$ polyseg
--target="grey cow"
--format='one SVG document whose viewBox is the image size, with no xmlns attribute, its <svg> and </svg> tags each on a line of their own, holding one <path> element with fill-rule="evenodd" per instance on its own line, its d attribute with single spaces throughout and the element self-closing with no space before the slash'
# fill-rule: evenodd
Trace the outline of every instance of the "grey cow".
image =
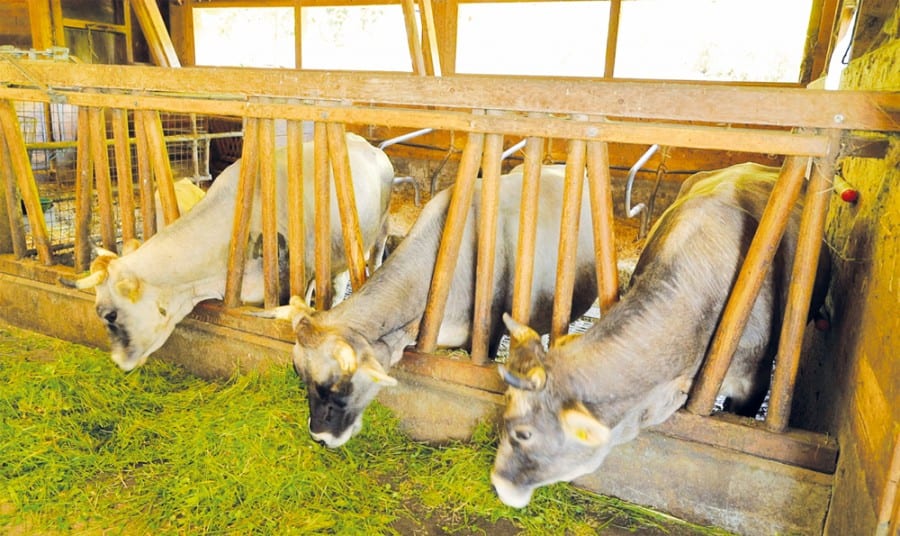
<svg viewBox="0 0 900 536">
<path fill-rule="evenodd" d="M 513 507 L 525 507 L 536 488 L 559 481 L 569 481 L 597 469 L 614 446 L 634 439 L 641 428 L 664 422 L 684 403 L 780 170 L 749 163 L 696 175 L 686 182 L 679 197 L 653 228 L 635 270 L 628 292 L 582 336 L 569 336 L 546 352 L 535 331 L 504 316 L 512 338 L 510 357 L 500 371 L 508 385 L 507 402 L 491 481 L 502 502 Z M 755 415 L 767 391 L 772 360 L 776 351 L 798 232 L 800 208 L 795 207 L 720 392 L 727 397 L 731 408 L 741 415 Z M 818 281 L 827 280 L 822 268 Z M 818 295 L 825 294 L 820 283 Z"/>
<path fill-rule="evenodd" d="M 382 387 L 397 383 L 386 371 L 401 358 L 404 348 L 415 341 L 424 311 L 452 190 L 448 189 L 435 196 L 425 207 L 409 233 L 396 250 L 361 288 L 331 310 L 313 313 L 297 298 L 279 314 L 292 318 L 296 336 L 293 357 L 294 367 L 307 386 L 310 408 L 310 431 L 314 438 L 329 447 L 341 446 L 362 428 L 362 413 Z M 532 290 L 532 309 L 539 330 L 548 329 L 554 291 L 564 178 L 564 166 L 544 166 L 541 177 L 536 259 Z M 511 305 L 522 183 L 521 172 L 502 176 L 490 324 L 490 354 L 494 355 L 503 332 L 501 316 Z M 443 347 L 469 347 L 474 301 L 476 250 L 476 222 L 480 205 L 480 188 L 476 188 L 466 225 L 437 344 Z M 586 197 L 582 205 L 577 257 L 577 273 L 572 312 L 580 315 L 596 298 L 596 277 L 591 236 L 589 203 Z"/>
</svg>

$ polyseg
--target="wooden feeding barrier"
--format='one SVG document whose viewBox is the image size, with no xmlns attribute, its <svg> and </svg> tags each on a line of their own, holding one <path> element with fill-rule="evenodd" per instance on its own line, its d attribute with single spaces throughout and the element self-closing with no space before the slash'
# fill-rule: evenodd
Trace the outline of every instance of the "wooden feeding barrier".
<svg viewBox="0 0 900 536">
<path fill-rule="evenodd" d="M 787 428 L 798 357 L 822 234 L 827 186 L 852 130 L 895 131 L 900 100 L 895 93 L 851 92 L 588 80 L 518 79 L 516 94 L 510 95 L 505 77 L 475 76 L 436 78 L 387 73 L 367 74 L 222 68 L 214 78 L 207 69 L 184 68 L 175 70 L 138 66 L 66 65 L 21 61 L 28 74 L 0 62 L 0 99 L 47 102 L 49 91 L 84 110 L 79 131 L 89 133 L 81 154 L 92 154 L 90 161 L 79 161 L 82 201 L 90 193 L 88 177 L 96 177 L 101 205 L 110 203 L 101 147 L 105 134 L 99 109 L 113 109 L 114 137 L 121 144 L 123 114 L 135 115 L 141 192 L 146 205 L 150 172 L 158 183 L 170 184 L 157 116 L 159 111 L 245 117 L 242 169 L 231 244 L 225 306 L 238 306 L 251 203 L 258 180 L 261 193 L 266 306 L 274 305 L 278 297 L 277 244 L 275 233 L 272 123 L 276 119 L 287 119 L 290 168 L 300 170 L 300 121 L 314 121 L 315 192 L 304 192 L 301 172 L 289 176 L 290 205 L 301 208 L 304 195 L 315 195 L 316 289 L 320 308 L 330 303 L 328 242 L 329 170 L 333 173 L 353 286 L 358 289 L 366 277 L 343 134 L 347 125 L 375 125 L 400 128 L 442 128 L 467 134 L 417 344 L 419 352 L 433 351 L 479 169 L 483 175 L 472 355 L 472 364 L 487 364 L 487 317 L 491 290 L 492 252 L 495 245 L 500 161 L 506 136 L 527 138 L 518 258 L 533 259 L 538 175 L 542 148 L 551 137 L 568 140 L 563 218 L 553 318 L 553 338 L 563 334 L 567 326 L 574 281 L 573 259 L 578 207 L 584 194 L 590 196 L 601 310 L 607 309 L 617 298 L 616 256 L 613 241 L 608 143 L 614 142 L 785 155 L 784 166 L 686 409 L 707 416 L 767 267 L 784 230 L 788 215 L 811 169 L 781 348 L 767 426 L 775 432 Z M 303 214 L 291 210 L 288 243 L 293 261 L 290 292 L 300 295 L 305 279 Z M 521 261 L 515 273 L 514 317 L 527 322 L 532 267 Z M 15 143 L 15 119 L 6 111 L 3 116 L 6 148 L 20 166 L 25 145 Z M 19 192 L 36 203 L 34 180 L 17 173 Z M 177 211 L 168 192 L 160 191 L 167 218 Z M 89 238 L 82 230 L 76 240 L 76 252 L 85 247 Z M 104 246 L 113 238 L 105 226 L 102 231 Z M 110 219 L 105 208 L 100 208 L 103 221 Z M 589 188 L 583 192 L 585 172 Z"/>
</svg>

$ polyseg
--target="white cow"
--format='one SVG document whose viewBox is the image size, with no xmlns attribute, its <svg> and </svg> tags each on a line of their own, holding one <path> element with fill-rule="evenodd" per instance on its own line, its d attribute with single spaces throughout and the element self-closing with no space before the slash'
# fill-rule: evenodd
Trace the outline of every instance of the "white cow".
<svg viewBox="0 0 900 536">
<path fill-rule="evenodd" d="M 556 482 L 569 481 L 597 469 L 614 446 L 632 440 L 642 428 L 663 422 L 684 403 L 709 343 L 776 179 L 779 169 L 752 164 L 744 164 L 688 178 L 680 196 L 653 227 L 635 270 L 629 291 L 583 335 L 563 338 L 547 352 L 535 331 L 504 316 L 512 338 L 509 360 L 498 368 L 509 386 L 499 445 L 491 479 L 501 501 L 513 507 L 526 507 L 535 488 Z M 801 208 L 794 207 L 783 238 L 758 297 L 720 392 L 729 398 L 728 407 L 741 415 L 755 415 L 765 396 L 778 340 L 797 238 Z M 827 262 L 822 262 L 819 283 L 827 282 Z M 824 288 L 820 285 L 814 299 L 824 299 Z"/>
<path fill-rule="evenodd" d="M 236 194 L 240 173 L 240 159 L 220 174 L 203 199 L 189 212 L 162 230 L 138 248 L 120 257 L 102 250 L 91 266 L 91 275 L 74 283 L 79 288 L 96 288 L 96 312 L 107 328 L 111 341 L 111 358 L 121 368 L 127 371 L 139 366 L 166 341 L 176 326 L 200 301 L 224 297 L 230 236 L 233 225 Z M 355 134 L 346 135 L 363 247 L 376 249 L 373 260 L 380 257 L 386 235 L 388 207 L 394 173 L 392 165 L 385 153 Z M 260 197 L 257 191 L 251 216 L 248 254 L 240 297 L 246 303 L 260 303 L 263 298 L 262 260 L 259 250 L 261 227 Z M 286 149 L 276 151 L 279 264 L 283 291 L 287 291 L 288 258 L 284 239 L 287 235 Z M 347 271 L 336 196 L 332 185 L 331 202 L 331 245 L 333 274 Z M 308 142 L 304 144 L 305 224 L 309 233 L 314 227 L 313 172 L 313 144 Z M 306 250 L 306 266 L 314 266 L 314 240 L 309 239 Z"/>
<path fill-rule="evenodd" d="M 404 348 L 415 341 L 424 311 L 453 188 L 436 195 L 425 207 L 409 233 L 386 261 L 361 288 L 331 310 L 312 313 L 298 298 L 279 312 L 292 318 L 296 336 L 292 362 L 307 388 L 310 407 L 309 429 L 315 439 L 329 447 L 341 446 L 362 428 L 362 413 L 381 388 L 397 383 L 386 371 L 401 358 Z M 543 169 L 541 178 L 535 258 L 525 260 L 535 263 L 532 291 L 532 316 L 541 330 L 549 330 L 556 276 L 564 175 L 564 166 L 550 166 Z M 518 232 L 522 184 L 522 174 L 502 175 L 501 180 L 492 296 L 488 321 L 490 354 L 494 355 L 503 333 L 501 313 L 511 307 Z M 440 347 L 469 347 L 472 330 L 477 249 L 476 232 L 481 196 L 479 184 L 470 208 L 437 342 Z M 581 206 L 575 287 L 572 308 L 574 316 L 583 313 L 596 298 L 596 279 L 589 204 L 586 195 Z"/>
</svg>

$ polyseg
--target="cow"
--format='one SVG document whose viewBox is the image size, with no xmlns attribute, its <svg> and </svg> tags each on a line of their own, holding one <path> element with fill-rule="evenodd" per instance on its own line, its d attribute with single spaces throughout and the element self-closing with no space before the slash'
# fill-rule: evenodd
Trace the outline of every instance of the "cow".
<svg viewBox="0 0 900 536">
<path fill-rule="evenodd" d="M 327 311 L 313 312 L 298 299 L 292 299 L 291 305 L 269 314 L 292 319 L 296 338 L 292 357 L 294 368 L 307 388 L 310 414 L 309 431 L 314 439 L 330 448 L 340 447 L 361 429 L 363 412 L 382 387 L 396 385 L 396 380 L 386 371 L 402 357 L 404 348 L 415 341 L 424 312 L 453 187 L 439 193 L 427 203 L 408 234 L 370 279 L 346 299 Z M 565 169 L 561 166 L 549 166 L 542 169 L 531 305 L 538 329 L 548 329 L 554 294 Z M 522 173 L 501 175 L 496 248 L 489 322 L 489 355 L 495 355 L 504 331 L 500 314 L 511 306 L 513 272 L 517 262 L 516 249 L 522 186 Z M 481 195 L 479 182 L 470 207 L 437 341 L 439 347 L 470 348 L 472 330 L 477 249 L 476 234 Z M 589 201 L 585 198 L 581 206 L 572 311 L 579 314 L 587 309 L 596 298 L 596 276 L 591 234 Z"/>
<path fill-rule="evenodd" d="M 692 177 L 652 229 L 624 296 L 583 334 L 564 337 L 546 351 L 535 331 L 507 316 L 503 317 L 512 338 L 509 359 L 497 368 L 509 387 L 491 481 L 502 503 L 519 508 L 527 506 L 535 489 L 552 483 L 571 480 L 596 470 L 614 446 L 630 441 L 644 428 L 663 422 L 684 404 L 707 349 L 780 170 L 748 162 Z M 726 396 L 726 408 L 744 416 L 755 416 L 767 392 L 772 363 L 777 346 L 797 238 L 801 208 L 793 207 L 785 232 L 752 311 L 719 394 Z M 828 262 L 821 262 L 814 302 L 823 298 Z"/>
<path fill-rule="evenodd" d="M 143 364 L 149 355 L 164 343 L 177 325 L 200 301 L 224 297 L 230 241 L 241 163 L 239 159 L 221 173 L 203 198 L 188 212 L 135 249 L 126 246 L 121 257 L 100 249 L 91 266 L 91 274 L 74 282 L 77 288 L 96 288 L 96 313 L 107 328 L 111 343 L 111 358 L 122 370 L 129 371 Z M 393 167 L 386 154 L 355 134 L 347 134 L 346 138 L 363 246 L 374 250 L 369 259 L 379 259 L 387 232 L 388 208 L 394 174 Z M 248 251 L 240 297 L 243 302 L 253 304 L 262 302 L 264 289 L 262 273 L 260 196 L 257 190 L 251 215 Z M 288 301 L 288 261 L 284 238 L 287 234 L 287 177 L 286 148 L 276 150 L 278 239 L 282 297 L 281 304 Z M 331 253 L 333 274 L 346 272 L 347 267 L 335 192 L 332 185 L 331 204 Z M 313 190 L 313 144 L 303 143 L 304 180 L 306 193 Z M 306 230 L 313 229 L 314 196 L 308 194 L 304 200 Z M 314 240 L 307 240 L 306 266 L 314 264 Z"/>
</svg>

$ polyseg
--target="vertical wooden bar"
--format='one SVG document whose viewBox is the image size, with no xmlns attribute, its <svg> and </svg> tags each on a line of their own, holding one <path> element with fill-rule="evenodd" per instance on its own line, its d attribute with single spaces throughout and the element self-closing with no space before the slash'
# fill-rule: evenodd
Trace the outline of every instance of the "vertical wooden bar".
<svg viewBox="0 0 900 536">
<path fill-rule="evenodd" d="M 835 158 L 840 140 L 836 137 L 832 153 L 826 158 L 815 162 L 807 189 L 800 225 L 797 247 L 793 261 L 788 297 L 781 331 L 766 420 L 766 427 L 773 431 L 784 432 L 788 427 L 795 384 L 799 366 L 801 346 L 810 306 L 824 234 L 825 223 L 831 192 L 830 183 L 835 174 Z"/>
<path fill-rule="evenodd" d="M 501 154 L 503 150 L 503 136 L 499 134 L 486 134 L 485 138 L 482 163 L 481 202 L 477 220 L 477 236 L 478 246 L 475 279 L 475 293 L 470 356 L 473 363 L 481 365 L 486 364 L 491 356 L 488 355 L 491 317 L 491 299 L 493 292 L 493 279 L 495 259 L 497 218 L 498 214 L 501 167 Z"/>
<path fill-rule="evenodd" d="M 366 280 L 366 262 L 355 199 L 344 125 L 337 123 L 329 123 L 325 126 L 328 139 L 328 145 L 341 223 L 345 254 L 353 290 L 357 290 Z"/>
<path fill-rule="evenodd" d="M 523 187 L 521 203 L 514 280 L 514 289 L 511 315 L 519 322 L 530 324 L 532 286 L 533 286 L 534 256 L 538 217 L 538 206 L 540 190 L 540 180 L 544 146 L 544 139 L 537 137 L 529 137 L 526 142 L 523 175 Z"/>
<path fill-rule="evenodd" d="M 610 7 L 604 68 L 604 78 L 613 78 L 617 51 L 617 41 L 621 9 L 621 0 L 610 0 Z"/>
<path fill-rule="evenodd" d="M 306 248 L 305 225 L 303 141 L 302 121 L 287 120 L 287 169 L 288 243 L 290 262 L 290 294 L 302 296 L 305 292 L 307 282 L 306 267 Z"/>
<path fill-rule="evenodd" d="M 895 433 L 893 440 L 893 447 L 892 454 L 879 504 L 877 516 L 877 525 L 875 536 L 885 536 L 896 535 L 900 529 L 900 494 L 897 489 L 900 485 L 900 433 Z"/>
<path fill-rule="evenodd" d="M 240 173 L 238 189 L 236 193 L 235 210 L 229 250 L 225 291 L 223 302 L 226 307 L 234 307 L 239 306 L 243 280 L 245 261 L 247 252 L 250 218 L 252 210 L 254 192 L 257 182 L 259 163 L 258 153 L 259 119 L 248 116 L 245 120 Z"/>
<path fill-rule="evenodd" d="M 475 184 L 484 145 L 484 133 L 469 133 L 461 159 L 435 264 L 426 307 L 421 324 L 417 345 L 418 351 L 428 353 L 435 348 L 461 244 L 467 217 L 471 207 Z"/>
<path fill-rule="evenodd" d="M 330 308 L 332 300 L 331 273 L 331 254 L 330 207 L 328 138 L 325 123 L 318 122 L 314 123 L 314 188 L 315 208 L 314 213 L 316 304 L 316 309 L 323 310 Z"/>
<path fill-rule="evenodd" d="M 0 128 L 0 173 L 3 181 L 6 207 L 10 236 L 10 244 L 17 260 L 23 258 L 26 253 L 26 245 L 23 222 L 21 216 L 15 174 L 12 167 L 10 150 L 4 132 Z"/>
<path fill-rule="evenodd" d="M 614 219 L 611 180 L 609 165 L 608 147 L 606 142 L 590 141 L 587 144 L 587 161 L 589 192 L 592 217 L 594 244 L 596 259 L 597 283 L 599 303 L 601 312 L 605 313 L 614 302 L 618 300 L 618 274 L 614 233 Z"/>
<path fill-rule="evenodd" d="M 51 265 L 53 261 L 49 238 L 40 202 L 40 198 L 23 137 L 13 103 L 8 100 L 3 100 L 0 104 L 0 120 L 9 153 L 13 171 L 17 179 L 19 191 L 26 208 L 31 228 L 31 233 L 40 261 L 46 265 Z"/>
<path fill-rule="evenodd" d="M 163 220 L 167 226 L 175 221 L 180 216 L 174 189 L 174 180 L 165 143 L 162 122 L 158 112 L 150 110 L 143 110 L 144 119 L 143 125 L 152 166 L 163 212 Z"/>
<path fill-rule="evenodd" d="M 181 67 L 180 62 L 175 51 L 175 47 L 167 30 L 158 5 L 155 0 L 131 0 L 130 4 L 148 44 L 152 57 L 157 65 L 164 67 Z"/>
<path fill-rule="evenodd" d="M 572 294 L 574 290 L 575 266 L 583 189 L 585 177 L 585 163 L 586 141 L 572 139 L 569 143 L 566 167 L 562 214 L 560 225 L 560 237 L 556 284 L 550 334 L 551 345 L 561 336 L 567 334 L 571 313 Z"/>
<path fill-rule="evenodd" d="M 134 191 L 132 171 L 132 162 L 129 138 L 127 109 L 114 108 L 111 114 L 118 193 L 122 235 L 123 242 L 136 238 Z"/>
<path fill-rule="evenodd" d="M 414 74 L 425 76 L 427 73 L 419 34 L 416 22 L 414 0 L 401 0 L 402 7 L 406 29 L 411 61 Z"/>
<path fill-rule="evenodd" d="M 420 16 L 422 23 L 422 28 L 423 54 L 425 62 L 426 74 L 430 76 L 441 76 L 440 57 L 438 51 L 437 34 L 434 19 L 433 9 L 431 0 L 419 0 L 420 10 Z"/>
<path fill-rule="evenodd" d="M 150 162 L 151 158 L 145 127 L 145 117 L 142 111 L 136 109 L 133 114 L 136 146 L 137 167 L 141 204 L 142 238 L 145 242 L 156 233 L 156 210 L 154 197 L 153 174 Z"/>
<path fill-rule="evenodd" d="M 99 212 L 101 240 L 104 248 L 110 251 L 116 252 L 116 233 L 113 209 L 112 188 L 109 166 L 106 126 L 103 109 L 95 107 L 89 107 L 88 112 L 90 128 L 90 143 Z"/>
<path fill-rule="evenodd" d="M 742 267 L 726 305 L 705 361 L 698 375 L 685 408 L 695 414 L 708 415 L 713 411 L 716 397 L 724 379 L 754 303 L 776 252 L 793 207 L 798 197 L 803 183 L 808 157 L 788 156 L 785 160 L 779 177 L 774 187 L 746 256 Z"/>
<path fill-rule="evenodd" d="M 259 162 L 258 166 L 259 172 L 262 237 L 262 248 L 264 287 L 264 306 L 269 309 L 279 306 L 279 299 L 278 230 L 276 199 L 275 134 L 274 123 L 273 119 L 260 119 L 258 125 L 258 135 L 257 146 Z"/>
<path fill-rule="evenodd" d="M 90 152 L 90 125 L 88 109 L 84 107 L 79 107 L 77 123 L 76 163 L 75 206 L 75 232 L 74 265 L 76 272 L 85 271 L 89 268 L 91 257 L 91 249 L 90 232 L 92 201 L 92 185 L 93 167 Z"/>
</svg>

